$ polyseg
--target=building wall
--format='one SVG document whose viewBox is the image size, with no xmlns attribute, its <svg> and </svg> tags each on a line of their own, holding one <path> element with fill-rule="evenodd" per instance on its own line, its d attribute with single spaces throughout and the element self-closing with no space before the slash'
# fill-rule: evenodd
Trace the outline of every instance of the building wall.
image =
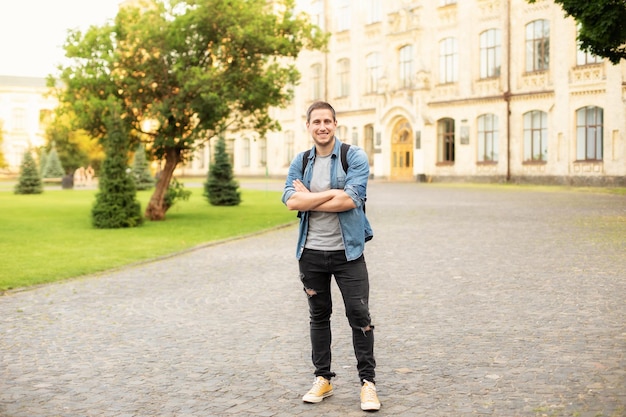
<svg viewBox="0 0 626 417">
<path fill-rule="evenodd" d="M 321 3 L 326 11 L 322 23 L 332 34 L 328 52 L 304 51 L 296 62 L 303 77 L 291 106 L 286 109 L 276 109 L 272 114 L 282 123 L 283 131 L 269 133 L 267 144 L 267 167 L 241 169 L 235 153 L 235 173 L 285 176 L 288 168 L 285 131 L 293 133 L 293 154 L 312 146 L 305 128 L 305 110 L 316 99 L 327 100 L 336 108 L 339 126 L 345 127 L 346 137 L 339 138 L 367 149 L 371 158 L 374 177 L 401 180 L 430 180 L 512 181 L 578 184 L 626 184 L 626 62 L 615 66 L 606 60 L 586 65 L 577 65 L 576 22 L 571 18 L 565 18 L 562 9 L 550 0 L 541 0 L 529 5 L 525 0 L 465 0 L 445 5 L 443 1 L 380 1 L 381 14 L 377 22 L 367 23 L 369 1 L 348 1 L 349 8 L 343 8 L 344 1 L 303 1 L 306 10 L 317 10 Z M 577 139 L 576 110 L 588 106 L 603 108 L 602 137 L 603 154 L 599 160 L 579 160 L 576 155 Z M 549 24 L 548 68 L 527 71 L 527 45 L 526 24 L 543 19 Z M 529 161 L 525 158 L 524 113 L 539 110 L 547 115 L 545 160 Z M 491 113 L 498 118 L 498 161 L 482 162 L 478 159 L 479 137 L 478 116 Z M 481 77 L 480 34 L 489 29 L 500 30 L 500 74 L 494 77 Z M 401 124 L 406 125 L 412 142 L 411 173 L 408 177 L 394 169 L 394 129 Z M 451 82 L 441 82 L 440 41 L 447 38 L 456 38 L 457 78 Z M 454 161 L 445 163 L 439 159 L 438 121 L 445 118 L 454 119 Z M 382 57 L 382 74 L 375 92 L 367 93 L 366 55 L 377 51 Z M 400 80 L 400 47 L 413 45 L 410 83 L 403 85 Z M 339 60 L 350 60 L 349 93 L 341 96 Z M 374 127 L 374 147 L 367 147 L 364 133 L 368 124 Z M 321 87 L 315 88 L 315 76 L 312 67 L 317 64 L 321 67 Z M 341 18 L 344 22 L 349 9 L 350 29 L 338 31 Z"/>
<path fill-rule="evenodd" d="M 271 110 L 272 116 L 281 123 L 282 130 L 262 138 L 255 132 L 232 132 L 226 137 L 235 175 L 286 177 L 290 161 L 300 152 L 313 146 L 306 129 L 305 113 L 308 106 L 316 99 L 328 100 L 337 110 L 339 139 L 364 148 L 369 156 L 373 177 L 401 181 L 435 181 L 454 180 L 626 185 L 626 61 L 614 66 L 605 59 L 579 66 L 575 20 L 565 17 L 562 9 L 551 0 L 540 0 L 530 5 L 524 0 L 340 0 L 301 0 L 299 5 L 332 34 L 327 52 L 303 50 L 295 63 L 302 75 L 290 107 Z M 4 153 L 14 172 L 18 169 L 25 148 L 43 145 L 43 130 L 39 115 L 56 105 L 44 96 L 46 80 L 15 77 L 0 77 L 0 118 L 4 123 Z M 602 131 L 602 157 L 593 159 L 577 158 L 577 110 L 595 105 L 603 110 Z M 549 24 L 548 66 L 539 70 L 527 70 L 527 24 L 542 20 Z M 546 114 L 544 143 L 547 151 L 541 161 L 527 161 L 524 116 L 533 110 Z M 490 29 L 499 30 L 499 72 L 493 76 L 481 76 L 481 34 Z M 481 161 L 479 155 L 481 140 L 478 118 L 487 114 L 497 117 L 497 161 Z M 213 144 L 196 151 L 195 159 L 178 169 L 177 175 L 205 175 L 209 167 Z M 442 143 L 438 129 L 443 120 L 453 121 L 453 161 L 442 160 Z M 450 55 L 453 80 L 443 80 L 441 44 L 446 39 L 456 39 L 456 49 Z M 369 77 L 368 56 L 375 53 L 380 55 L 377 77 Z M 16 125 L 15 109 L 20 109 L 27 124 Z M 400 55 L 406 45 L 412 46 L 411 54 Z M 341 69 L 341 62 L 349 62 L 347 71 Z M 376 87 L 367 89 L 374 78 Z"/>
<path fill-rule="evenodd" d="M 9 166 L 6 172 L 17 173 L 21 164 L 24 153 L 30 148 L 42 146 L 45 141 L 45 129 L 47 117 L 57 105 L 55 100 L 47 96 L 46 80 L 42 78 L 6 76 L 0 76 L 0 120 L 2 124 L 2 134 L 3 138 L 2 151 Z"/>
</svg>

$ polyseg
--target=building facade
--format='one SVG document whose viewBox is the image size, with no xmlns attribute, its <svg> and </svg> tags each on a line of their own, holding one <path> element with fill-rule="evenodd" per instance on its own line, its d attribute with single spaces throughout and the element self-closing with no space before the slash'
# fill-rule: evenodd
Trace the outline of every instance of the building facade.
<svg viewBox="0 0 626 417">
<path fill-rule="evenodd" d="M 300 0 L 299 5 L 321 28 L 331 34 L 327 51 L 303 51 L 295 62 L 302 76 L 290 107 L 271 110 L 271 116 L 281 123 L 282 130 L 260 137 L 256 132 L 232 132 L 226 137 L 235 175 L 284 177 L 295 154 L 313 146 L 306 129 L 306 108 L 315 100 L 329 101 L 337 111 L 338 124 L 337 135 L 341 140 L 363 148 L 368 153 L 373 177 L 395 181 L 432 181 L 525 182 L 582 185 L 626 185 L 626 61 L 617 65 L 578 50 L 576 22 L 551 0 L 538 0 L 531 5 L 525 0 Z M 45 120 L 56 103 L 45 97 L 45 80 L 0 76 L 0 118 L 3 123 L 3 151 L 12 171 L 17 171 L 24 151 L 30 146 L 42 146 Z M 197 150 L 192 161 L 179 168 L 176 175 L 206 175 L 211 159 L 211 145 Z"/>
<path fill-rule="evenodd" d="M 18 173 L 24 154 L 27 150 L 43 146 L 46 142 L 45 137 L 45 129 L 52 116 L 54 108 L 57 106 L 57 102 L 53 97 L 49 97 L 45 78 L 9 76 L 0 76 L 0 128 L 2 132 L 2 152 L 8 165 L 5 171 L 10 174 Z"/>
<path fill-rule="evenodd" d="M 391 0 L 305 0 L 303 6 L 315 22 L 331 34 L 328 52 L 304 51 L 296 61 L 302 77 L 291 106 L 285 109 L 274 109 L 272 114 L 282 124 L 282 131 L 269 133 L 266 138 L 255 137 L 254 133 L 232 135 L 230 141 L 236 175 L 261 175 L 284 176 L 294 155 L 312 145 L 305 128 L 305 109 L 315 100 L 328 100 L 337 110 L 339 139 L 366 149 L 374 177 L 400 181 L 504 181 L 565 184 L 626 185 L 626 62 L 613 66 L 609 61 L 581 52 L 578 47 L 576 22 L 551 0 L 539 0 L 533 5 L 524 0 L 445 0 L 429 1 Z"/>
</svg>

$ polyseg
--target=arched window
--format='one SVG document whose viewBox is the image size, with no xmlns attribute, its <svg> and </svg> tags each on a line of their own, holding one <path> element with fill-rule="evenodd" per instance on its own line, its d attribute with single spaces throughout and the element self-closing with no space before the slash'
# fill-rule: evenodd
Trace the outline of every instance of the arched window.
<svg viewBox="0 0 626 417">
<path fill-rule="evenodd" d="M 265 138 L 259 138 L 258 140 L 259 160 L 259 164 L 262 168 L 267 166 L 267 139 Z"/>
<path fill-rule="evenodd" d="M 382 69 L 381 54 L 377 52 L 367 54 L 366 59 L 366 86 L 365 90 L 366 94 L 370 94 L 378 92 L 378 86 L 379 80 L 382 75 Z"/>
<path fill-rule="evenodd" d="M 343 142 L 350 143 L 349 141 L 348 134 L 348 128 L 345 126 L 338 126 L 336 130 L 336 135 L 339 140 Z"/>
<path fill-rule="evenodd" d="M 345 97 L 349 96 L 350 84 L 350 61 L 347 59 L 342 59 L 338 61 L 338 71 L 337 75 L 338 83 L 338 92 L 337 90 L 338 97 Z"/>
<path fill-rule="evenodd" d="M 577 160 L 598 161 L 603 160 L 603 108 L 592 106 L 587 106 L 576 111 L 577 129 L 576 140 L 577 148 L 577 152 L 576 156 Z"/>
<path fill-rule="evenodd" d="M 382 0 L 365 0 L 366 18 L 366 24 L 370 24 L 380 22 L 382 21 Z"/>
<path fill-rule="evenodd" d="M 478 144 L 478 156 L 477 160 L 480 162 L 494 162 L 498 161 L 498 117 L 493 114 L 485 114 L 478 117 L 477 121 L 478 127 L 478 136 L 477 140 Z"/>
<path fill-rule="evenodd" d="M 350 0 L 336 0 L 336 8 L 337 30 L 338 32 L 350 30 L 351 24 L 351 15 Z"/>
<path fill-rule="evenodd" d="M 373 164 L 374 146 L 374 128 L 372 124 L 369 124 L 364 127 L 364 149 L 368 157 L 368 161 L 370 166 L 374 165 Z"/>
<path fill-rule="evenodd" d="M 285 153 L 285 166 L 289 166 L 289 165 L 295 156 L 294 138 L 295 136 L 294 132 L 290 130 L 284 131 Z"/>
<path fill-rule="evenodd" d="M 248 138 L 244 138 L 243 141 L 243 157 L 242 166 L 245 167 L 249 167 L 250 165 L 251 150 L 250 147 L 250 139 Z"/>
<path fill-rule="evenodd" d="M 447 38 L 439 41 L 439 82 L 442 84 L 457 82 L 458 80 L 458 49 L 457 40 L 454 38 Z"/>
<path fill-rule="evenodd" d="M 501 31 L 498 29 L 490 29 L 480 34 L 480 79 L 496 77 L 500 76 L 501 66 Z"/>
<path fill-rule="evenodd" d="M 455 158 L 455 123 L 454 119 L 448 118 L 444 118 L 437 121 L 437 127 L 438 156 L 437 161 L 439 162 L 454 162 Z"/>
<path fill-rule="evenodd" d="M 323 98 L 322 93 L 323 89 L 323 85 L 322 64 L 315 64 L 311 66 L 311 100 L 319 100 Z"/>
<path fill-rule="evenodd" d="M 411 79 L 413 72 L 413 49 L 412 45 L 404 45 L 399 51 L 399 88 L 410 88 L 412 84 Z"/>
<path fill-rule="evenodd" d="M 592 64 L 600 63 L 604 60 L 600 57 L 592 54 L 592 53 L 585 51 L 581 49 L 581 43 L 577 40 L 577 65 L 580 66 Z M 577 31 L 580 31 L 580 24 L 578 24 Z"/>
<path fill-rule="evenodd" d="M 543 162 L 547 161 L 547 113 L 535 110 L 525 113 L 523 117 L 524 121 L 524 161 L 529 162 Z"/>
<path fill-rule="evenodd" d="M 543 71 L 549 69 L 549 41 L 550 29 L 548 20 L 536 20 L 526 25 L 526 72 Z"/>
</svg>

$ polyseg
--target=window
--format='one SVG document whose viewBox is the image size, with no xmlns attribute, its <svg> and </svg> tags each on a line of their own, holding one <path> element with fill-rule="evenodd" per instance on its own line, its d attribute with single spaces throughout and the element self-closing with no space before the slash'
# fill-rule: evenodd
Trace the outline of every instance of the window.
<svg viewBox="0 0 626 417">
<path fill-rule="evenodd" d="M 243 157 L 242 166 L 245 167 L 249 167 L 250 165 L 250 155 L 251 151 L 250 146 L 250 139 L 244 137 L 243 142 Z"/>
<path fill-rule="evenodd" d="M 314 64 L 311 68 L 311 100 L 317 100 L 322 99 L 322 87 L 323 83 L 322 74 L 322 68 L 321 64 Z"/>
<path fill-rule="evenodd" d="M 53 119 L 53 111 L 49 109 L 41 109 L 39 113 L 39 128 L 44 131 L 46 127 L 50 124 Z"/>
<path fill-rule="evenodd" d="M 11 125 L 12 130 L 19 131 L 26 130 L 27 124 L 27 114 L 25 108 L 14 108 L 12 112 L 12 127 Z"/>
<path fill-rule="evenodd" d="M 376 93 L 378 90 L 378 84 L 382 74 L 381 54 L 376 52 L 370 54 L 366 56 L 366 86 L 365 91 L 367 94 Z"/>
<path fill-rule="evenodd" d="M 412 83 L 411 84 L 411 79 L 413 72 L 413 50 L 412 45 L 406 45 L 399 50 L 399 88 L 410 88 Z"/>
<path fill-rule="evenodd" d="M 229 139 L 225 141 L 225 150 L 228 156 L 231 166 L 235 166 L 234 161 L 235 163 L 234 157 L 235 151 L 234 153 L 235 145 L 235 140 L 233 139 Z"/>
<path fill-rule="evenodd" d="M 437 122 L 438 157 L 438 162 L 454 162 L 455 158 L 455 123 L 454 119 L 449 118 L 444 118 Z"/>
<path fill-rule="evenodd" d="M 285 148 L 285 162 L 286 166 L 290 166 L 289 165 L 295 156 L 294 147 L 294 132 L 289 130 L 284 132 Z"/>
<path fill-rule="evenodd" d="M 549 68 L 549 20 L 537 20 L 526 25 L 526 72 L 544 71 Z"/>
<path fill-rule="evenodd" d="M 258 138 L 259 154 L 259 164 L 262 168 L 267 166 L 267 139 L 265 138 L 260 138 L 259 140 Z"/>
<path fill-rule="evenodd" d="M 337 32 L 345 31 L 349 30 L 351 25 L 351 19 L 350 0 L 338 0 L 337 3 L 336 15 L 337 17 Z"/>
<path fill-rule="evenodd" d="M 373 164 L 374 144 L 374 128 L 372 124 L 364 126 L 364 149 L 368 157 L 368 161 L 370 166 L 374 165 Z"/>
<path fill-rule="evenodd" d="M 603 160 L 603 109 L 599 107 L 591 106 L 579 109 L 576 113 L 577 125 L 577 152 L 576 156 L 577 160 L 598 161 Z"/>
<path fill-rule="evenodd" d="M 498 117 L 493 114 L 486 114 L 478 117 L 478 140 L 477 138 L 478 146 L 478 162 L 494 162 L 498 161 Z"/>
<path fill-rule="evenodd" d="M 381 4 L 382 0 L 365 0 L 366 18 L 366 24 L 370 24 L 380 22 L 382 21 L 382 6 Z"/>
<path fill-rule="evenodd" d="M 500 76 L 501 64 L 501 31 L 497 29 L 490 29 L 480 34 L 480 79 L 496 77 Z"/>
<path fill-rule="evenodd" d="M 336 130 L 336 135 L 340 141 L 348 143 L 348 128 L 345 126 L 338 126 Z"/>
<path fill-rule="evenodd" d="M 446 38 L 439 42 L 440 59 L 439 72 L 439 80 L 441 84 L 457 82 L 458 78 L 458 50 L 456 38 Z"/>
<path fill-rule="evenodd" d="M 346 97 L 349 95 L 350 77 L 350 63 L 348 59 L 343 59 L 338 62 L 338 92 L 337 90 L 338 97 Z"/>
<path fill-rule="evenodd" d="M 600 63 L 604 60 L 602 58 L 581 49 L 581 43 L 579 40 L 577 43 L 578 48 L 577 49 L 577 65 L 580 66 L 592 64 Z M 577 31 L 580 31 L 581 24 L 577 24 Z"/>
<path fill-rule="evenodd" d="M 543 162 L 547 161 L 547 113 L 540 111 L 531 111 L 524 114 L 524 161 L 529 162 L 534 162 L 538 161 Z"/>
<path fill-rule="evenodd" d="M 312 4 L 311 11 L 311 19 L 313 24 L 316 25 L 323 31 L 325 30 L 325 23 L 324 18 L 325 14 L 324 7 L 324 0 L 314 0 Z"/>
</svg>

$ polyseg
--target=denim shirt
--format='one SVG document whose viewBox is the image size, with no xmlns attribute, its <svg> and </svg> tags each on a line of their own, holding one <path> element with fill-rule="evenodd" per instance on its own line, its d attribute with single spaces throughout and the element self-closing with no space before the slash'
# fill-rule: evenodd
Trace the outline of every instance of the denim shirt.
<svg viewBox="0 0 626 417">
<path fill-rule="evenodd" d="M 364 250 L 365 242 L 373 238 L 373 233 L 364 211 L 369 173 L 369 165 L 367 155 L 360 147 L 350 146 L 346 156 L 348 167 L 348 173 L 344 172 L 341 162 L 341 143 L 335 136 L 335 144 L 332 152 L 330 181 L 332 189 L 343 189 L 352 199 L 356 207 L 346 211 L 337 213 L 341 230 L 347 260 L 351 261 L 359 258 Z M 309 152 L 309 160 L 303 175 L 302 170 L 303 152 L 298 154 L 291 163 L 287 177 L 281 201 L 286 204 L 289 198 L 296 192 L 293 186 L 293 181 L 299 178 L 309 190 L 312 177 L 313 167 L 315 160 L 315 146 Z M 303 252 L 308 231 L 309 212 L 302 212 L 297 215 L 300 219 L 299 228 L 299 235 L 296 253 L 296 258 L 300 259 Z"/>
</svg>

